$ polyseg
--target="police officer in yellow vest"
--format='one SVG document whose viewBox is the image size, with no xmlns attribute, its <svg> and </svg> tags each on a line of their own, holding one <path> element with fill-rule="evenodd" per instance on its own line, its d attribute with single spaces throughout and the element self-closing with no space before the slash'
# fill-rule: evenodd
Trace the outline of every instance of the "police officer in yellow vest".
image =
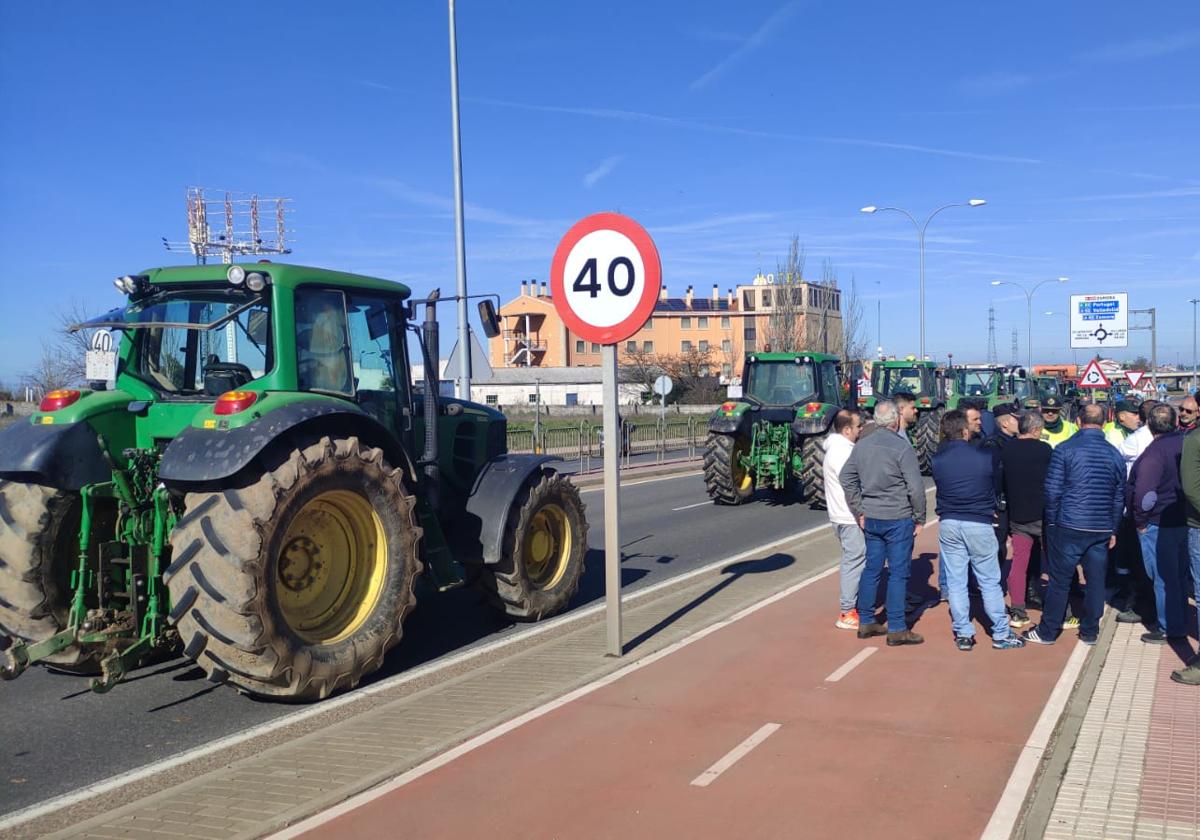
<svg viewBox="0 0 1200 840">
<path fill-rule="evenodd" d="M 1057 396 L 1048 395 L 1041 402 L 1041 413 L 1045 424 L 1040 438 L 1053 448 L 1068 439 L 1078 431 L 1078 427 L 1062 417 L 1063 403 Z"/>
<path fill-rule="evenodd" d="M 1115 411 L 1116 421 L 1110 421 L 1104 425 L 1103 430 L 1106 438 L 1111 444 L 1119 449 L 1126 438 L 1140 427 L 1141 423 L 1136 402 L 1122 401 L 1116 404 Z"/>
</svg>

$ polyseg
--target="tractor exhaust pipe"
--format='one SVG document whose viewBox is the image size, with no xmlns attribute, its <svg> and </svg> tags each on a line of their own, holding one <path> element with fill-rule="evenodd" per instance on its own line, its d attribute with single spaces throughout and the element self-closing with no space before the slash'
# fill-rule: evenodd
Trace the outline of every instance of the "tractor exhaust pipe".
<svg viewBox="0 0 1200 840">
<path fill-rule="evenodd" d="M 422 457 L 424 473 L 430 485 L 431 491 L 429 497 L 431 505 L 436 508 L 438 496 L 439 470 L 437 465 L 438 453 L 438 430 L 440 375 L 439 327 L 436 316 L 436 303 L 440 296 L 440 289 L 435 289 L 425 301 L 425 315 L 422 327 L 423 341 L 425 348 L 423 413 L 424 423 L 425 451 Z"/>
</svg>

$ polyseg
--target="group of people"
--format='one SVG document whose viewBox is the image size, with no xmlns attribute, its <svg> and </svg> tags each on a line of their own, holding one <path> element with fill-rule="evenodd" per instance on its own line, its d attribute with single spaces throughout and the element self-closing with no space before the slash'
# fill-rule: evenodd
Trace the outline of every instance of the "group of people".
<svg viewBox="0 0 1200 840">
<path fill-rule="evenodd" d="M 1077 628 L 1080 642 L 1095 645 L 1110 590 L 1121 622 L 1145 622 L 1144 643 L 1177 645 L 1186 663 L 1171 676 L 1175 681 L 1200 687 L 1200 654 L 1190 652 L 1188 599 L 1200 577 L 1200 411 L 1193 395 L 1177 407 L 1158 401 L 1116 404 L 1113 422 L 1101 404 L 1084 404 L 1072 423 L 1055 396 L 1021 406 L 976 404 L 943 413 L 940 445 L 931 462 L 939 523 L 938 592 L 935 599 L 916 598 L 908 592 L 914 542 L 927 518 L 926 491 L 908 431 L 918 418 L 914 398 L 902 393 L 876 404 L 871 423 L 850 409 L 838 412 L 825 446 L 824 481 L 829 517 L 841 545 L 839 628 L 856 630 L 859 638 L 885 636 L 888 646 L 923 644 L 924 638 L 910 628 L 910 614 L 933 603 L 948 602 L 956 648 L 969 652 L 976 644 L 971 597 L 979 600 L 994 649 L 1011 650 L 1030 644 L 1053 645 L 1066 628 Z M 876 605 L 885 568 L 888 575 L 883 618 L 877 616 Z M 1036 625 L 1027 610 L 1042 609 Z"/>
</svg>

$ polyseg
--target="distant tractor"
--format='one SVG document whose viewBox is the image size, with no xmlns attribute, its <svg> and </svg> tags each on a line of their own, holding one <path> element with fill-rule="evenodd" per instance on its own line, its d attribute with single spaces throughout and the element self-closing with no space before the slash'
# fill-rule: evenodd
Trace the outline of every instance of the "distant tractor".
<svg viewBox="0 0 1200 840">
<path fill-rule="evenodd" d="M 976 403 L 990 410 L 1001 404 L 1021 405 L 1029 397 L 1036 397 L 1024 368 L 993 365 L 965 365 L 947 369 L 946 373 L 949 391 L 947 403 L 950 409 L 964 408 L 966 403 Z"/>
<path fill-rule="evenodd" d="M 723 403 L 710 418 L 704 460 L 704 473 L 707 492 L 716 504 L 737 505 L 750 499 L 757 488 L 784 492 L 799 486 L 805 499 L 817 507 L 825 507 L 822 473 L 825 437 L 843 400 L 838 359 L 830 355 L 798 352 L 763 352 L 751 354 L 745 359 L 742 397 Z"/>
<path fill-rule="evenodd" d="M 900 392 L 913 395 L 917 413 L 917 421 L 907 432 L 916 451 L 922 472 L 927 475 L 931 474 L 932 460 L 939 444 L 940 421 L 946 409 L 944 381 L 934 361 L 917 361 L 912 355 L 903 360 L 888 359 L 874 362 L 871 367 L 871 396 L 858 396 L 858 407 L 872 416 L 877 400 L 890 399 Z"/>
<path fill-rule="evenodd" d="M 587 546 L 587 523 L 579 492 L 541 456 L 506 454 L 506 419 L 486 406 L 439 396 L 437 294 L 415 302 L 404 285 L 368 277 L 289 265 L 252 263 L 155 269 L 116 279 L 127 304 L 77 327 L 121 334 L 114 389 L 66 389 L 49 392 L 31 419 L 0 431 L 0 676 L 11 679 L 34 662 L 95 677 L 91 688 L 106 692 L 129 671 L 155 657 L 181 652 L 212 680 L 261 697 L 291 701 L 315 700 L 353 687 L 383 664 L 385 654 L 399 642 L 423 572 L 437 591 L 475 581 L 493 607 L 515 620 L 538 620 L 563 610 L 578 588 Z M 479 306 L 487 334 L 496 332 L 495 308 L 486 300 Z M 424 363 L 424 383 L 412 386 L 410 350 Z"/>
</svg>

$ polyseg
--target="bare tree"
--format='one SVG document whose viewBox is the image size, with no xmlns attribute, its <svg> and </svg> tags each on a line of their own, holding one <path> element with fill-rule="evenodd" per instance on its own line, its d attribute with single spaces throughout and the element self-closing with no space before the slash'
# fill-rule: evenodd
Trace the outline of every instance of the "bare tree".
<svg viewBox="0 0 1200 840">
<path fill-rule="evenodd" d="M 705 404 L 719 401 L 723 396 L 718 377 L 714 375 L 712 351 L 693 348 L 677 355 L 659 356 L 657 361 L 672 379 L 674 384 L 673 396 L 678 391 L 678 402 L 690 404 Z"/>
<path fill-rule="evenodd" d="M 870 345 L 862 302 L 859 296 L 855 277 L 852 275 L 849 288 L 842 300 L 843 360 L 849 362 L 865 360 L 868 356 Z"/>
<path fill-rule="evenodd" d="M 652 391 L 654 381 L 664 372 L 658 356 L 651 351 L 636 350 L 622 350 L 618 355 L 619 368 L 618 373 L 620 381 L 637 385 L 640 389 L 646 392 Z"/>
<path fill-rule="evenodd" d="M 86 353 L 90 348 L 92 330 L 69 331 L 70 326 L 86 321 L 90 316 L 86 302 L 75 299 L 54 314 L 55 327 L 52 337 L 42 341 L 42 353 L 35 366 L 22 377 L 22 384 L 39 389 L 43 392 L 82 383 L 86 374 Z"/>
<path fill-rule="evenodd" d="M 801 349 L 802 333 L 801 319 L 803 311 L 803 287 L 806 250 L 800 245 L 798 235 L 793 235 L 786 258 L 777 264 L 775 279 L 771 292 L 772 298 L 765 339 L 774 352 L 793 352 Z"/>
</svg>

